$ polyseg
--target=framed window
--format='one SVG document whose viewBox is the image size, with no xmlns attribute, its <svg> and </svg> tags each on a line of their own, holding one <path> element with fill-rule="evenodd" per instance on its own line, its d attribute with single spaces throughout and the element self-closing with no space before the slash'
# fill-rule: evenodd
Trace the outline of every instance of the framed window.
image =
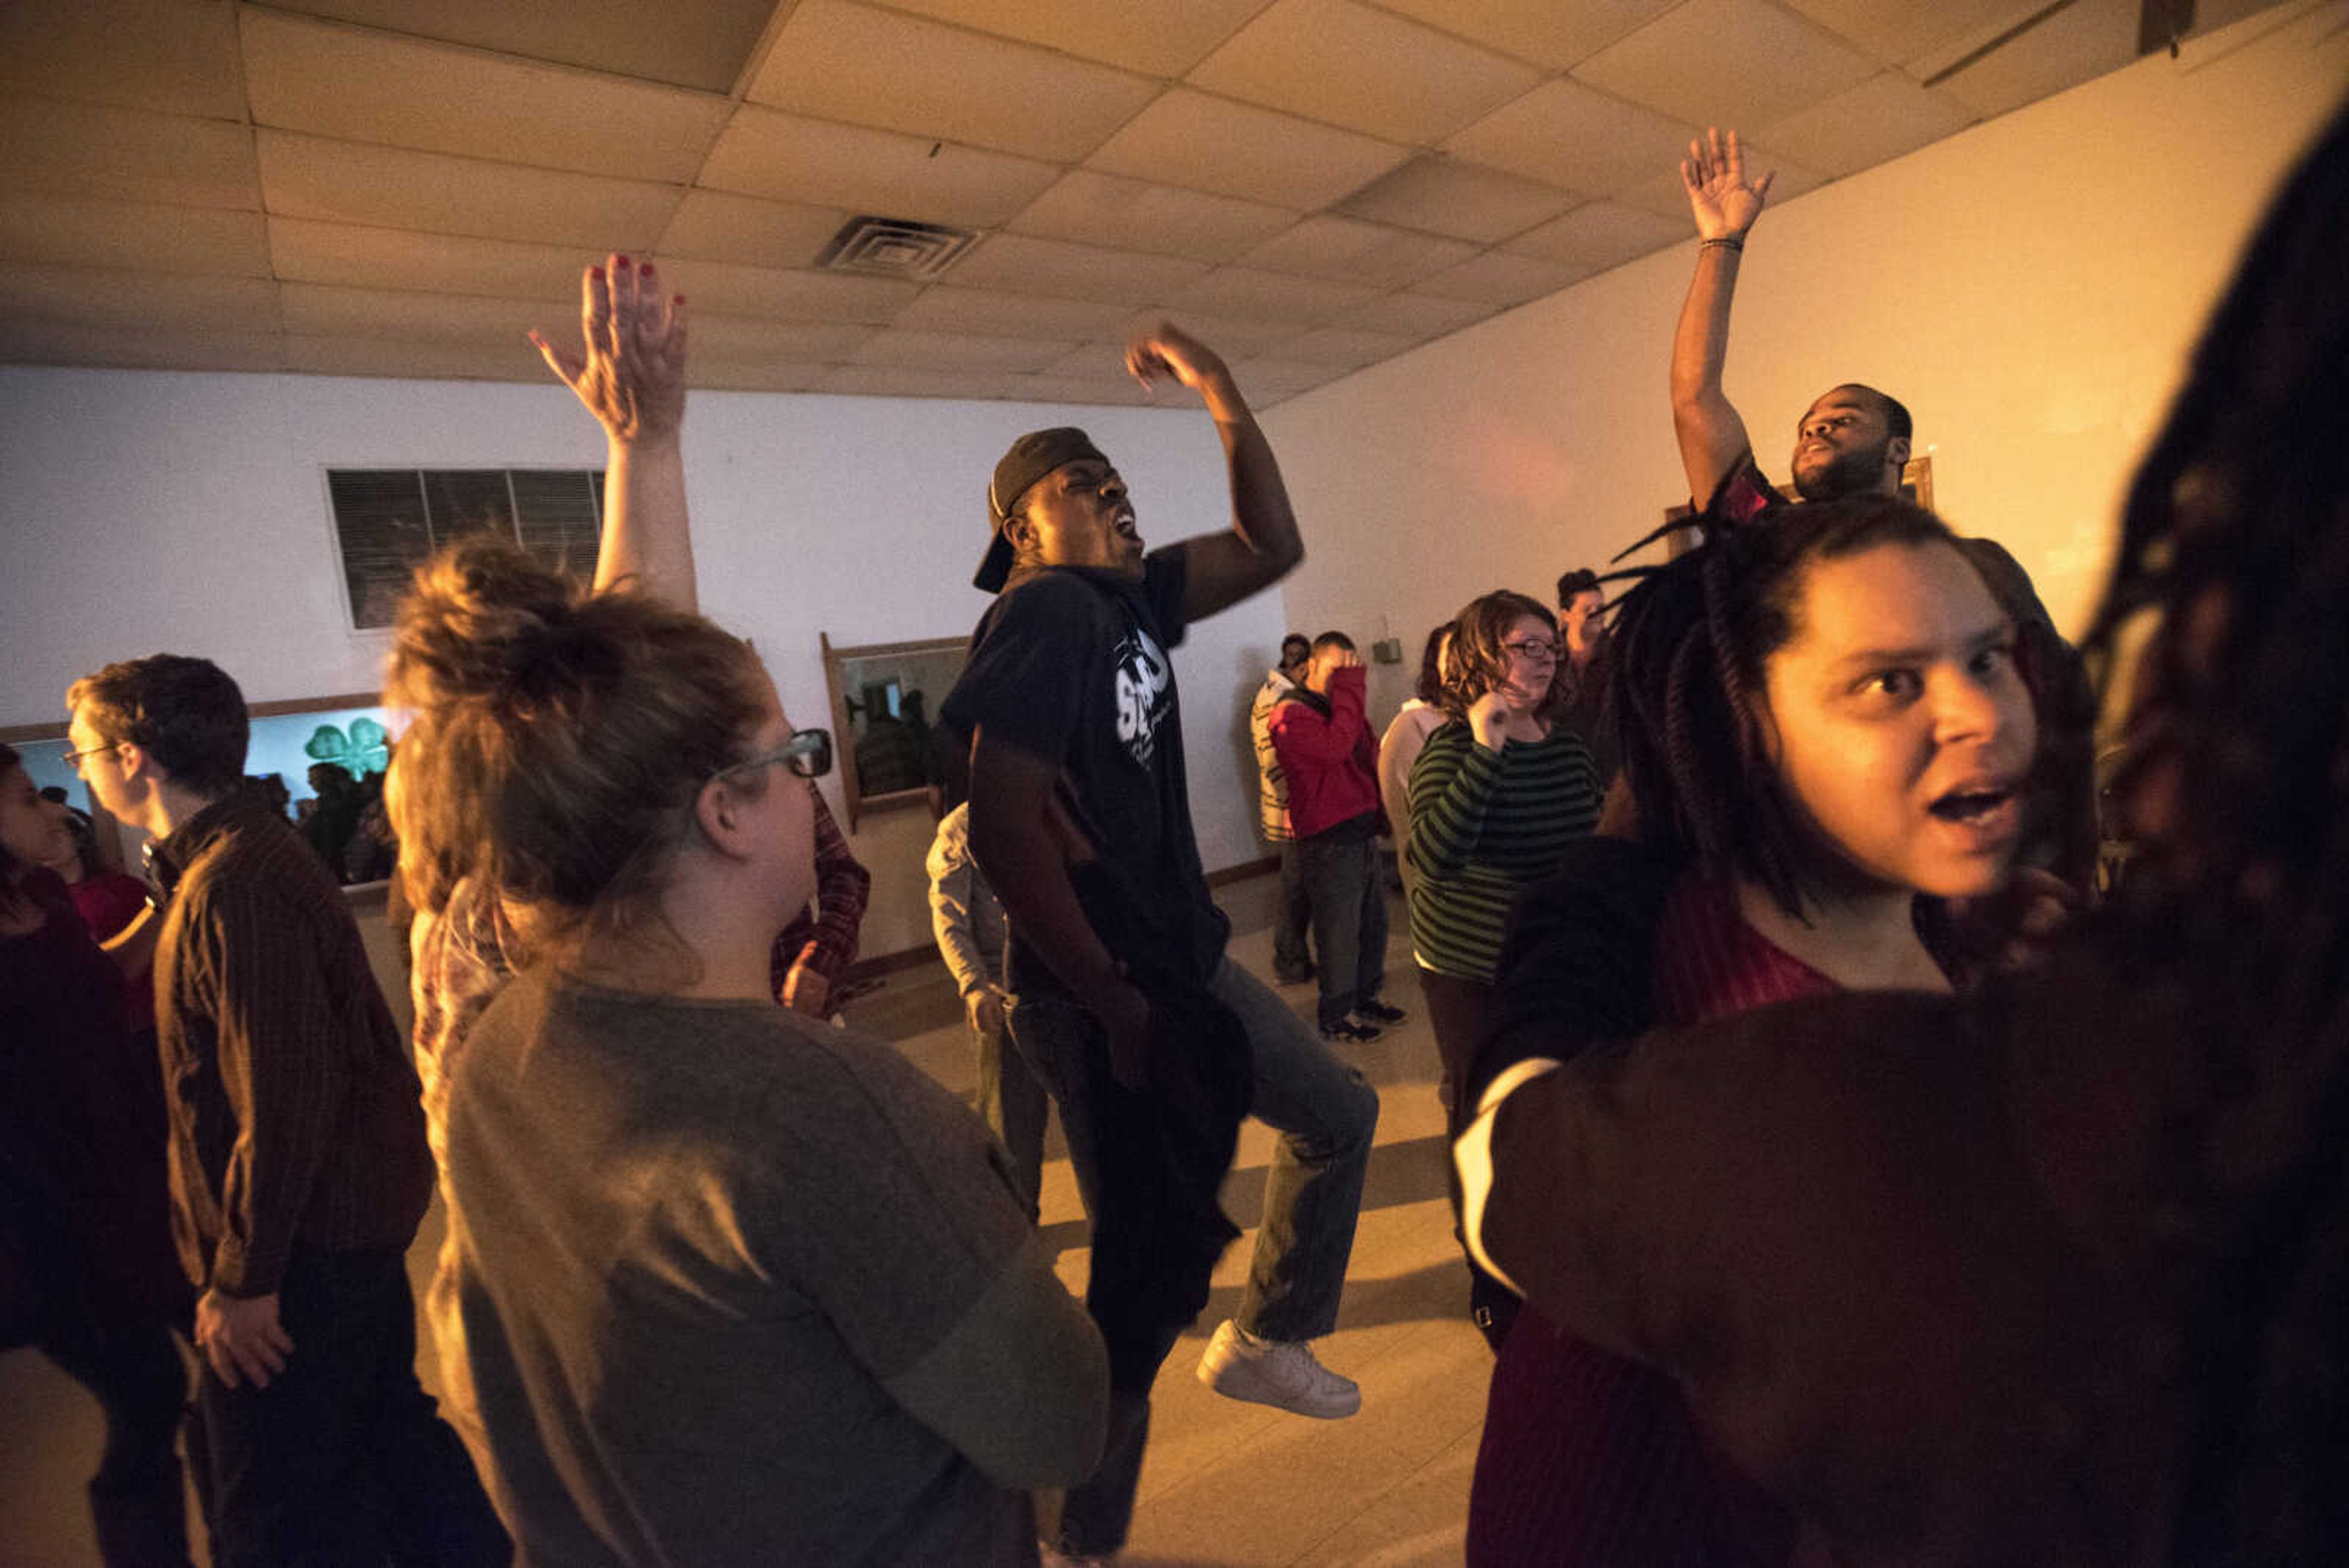
<svg viewBox="0 0 2349 1568">
<path fill-rule="evenodd" d="M 348 611 L 354 630 L 387 629 L 416 566 L 443 545 L 469 533 L 488 531 L 512 539 L 542 563 L 584 579 L 592 574 L 599 542 L 604 474 L 602 470 L 494 469 L 327 469 L 325 473 Z"/>
</svg>

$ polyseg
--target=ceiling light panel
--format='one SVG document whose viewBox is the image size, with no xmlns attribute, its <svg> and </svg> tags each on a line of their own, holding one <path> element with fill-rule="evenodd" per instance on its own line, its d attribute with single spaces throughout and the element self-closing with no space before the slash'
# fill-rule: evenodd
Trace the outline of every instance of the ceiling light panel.
<svg viewBox="0 0 2349 1568">
<path fill-rule="evenodd" d="M 1265 109 L 1178 87 L 1159 97 L 1086 161 L 1090 168 L 1305 211 L 1318 210 L 1393 168 L 1409 155 L 1407 148 Z"/>
<path fill-rule="evenodd" d="M 259 124 L 319 135 L 612 176 L 689 183 L 733 108 L 723 98 L 252 9 L 243 12 L 243 55 L 254 119 Z"/>
<path fill-rule="evenodd" d="M 1171 5 L 1163 0 L 891 0 L 897 9 L 916 12 L 1164 78 L 1178 78 L 1268 4 L 1270 0 L 1185 0 Z"/>
<path fill-rule="evenodd" d="M 865 127 L 833 123 L 744 105 L 722 132 L 697 182 L 707 188 L 906 219 L 981 228 L 1003 223 L 1050 185 L 1061 172 L 1054 165 L 1007 154 Z"/>
<path fill-rule="evenodd" d="M 635 252 L 647 250 L 667 222 L 680 193 L 673 187 L 308 137 L 265 130 L 255 133 L 269 209 L 274 214 L 378 226 Z"/>
<path fill-rule="evenodd" d="M 1153 255 L 1014 234 L 997 234 L 986 240 L 956 267 L 956 285 L 1135 306 L 1160 300 L 1207 271 L 1206 265 L 1181 258 Z"/>
<path fill-rule="evenodd" d="M 1351 0 L 1278 0 L 1188 74 L 1194 85 L 1399 142 L 1433 143 L 1538 83 L 1540 73 L 1531 67 Z"/>
<path fill-rule="evenodd" d="M 1079 169 L 1070 171 L 1008 225 L 1015 233 L 1184 256 L 1208 262 L 1228 261 L 1290 226 L 1299 214 L 1280 207 Z"/>
<path fill-rule="evenodd" d="M 1574 68 L 1577 80 L 1693 125 L 1749 127 L 1784 117 L 1865 80 L 1878 69 L 1878 62 L 1816 25 L 1777 7 L 1768 0 L 1689 0 Z"/>
<path fill-rule="evenodd" d="M 1967 108 L 1896 71 L 1887 71 L 1855 88 L 1772 124 L 1756 128 L 1756 139 L 1829 177 L 1839 177 L 1897 158 L 1962 129 L 1974 118 Z"/>
<path fill-rule="evenodd" d="M 1675 168 L 1689 142 L 1689 129 L 1678 121 L 1566 78 L 1548 82 L 1447 140 L 1445 149 L 1457 156 L 1591 195 L 1606 195 L 1661 168 Z"/>
<path fill-rule="evenodd" d="M 1679 0 L 1381 0 L 1388 8 L 1418 17 L 1422 21 L 1552 70 L 1566 70 L 1678 4 Z"/>
<path fill-rule="evenodd" d="M 1555 215 L 1578 200 L 1572 192 L 1459 159 L 1424 153 L 1339 204 L 1344 213 L 1485 244 L 1503 239 Z"/>
<path fill-rule="evenodd" d="M 754 102 L 788 111 L 940 138 L 1069 163 L 1083 158 L 1155 95 L 1158 84 L 1140 76 L 999 37 L 840 0 L 804 0 L 791 14 L 748 96 Z"/>
<path fill-rule="evenodd" d="M 23 95 L 0 96 L 0 145 L 8 151 L 0 162 L 0 189 L 48 192 L 73 197 L 259 211 L 261 189 L 252 131 L 243 125 Z"/>
<path fill-rule="evenodd" d="M 1241 260 L 1250 267 L 1392 287 L 1402 286 L 1468 258 L 1477 248 L 1468 242 L 1326 213 L 1305 219 L 1277 238 L 1253 249 Z"/>
<path fill-rule="evenodd" d="M 1586 204 L 1506 243 L 1508 252 L 1536 256 L 1585 275 L 1604 270 L 1695 236 L 1692 223 L 1684 208 L 1674 217 L 1667 217 L 1613 202 L 1603 201 Z"/>
<path fill-rule="evenodd" d="M 687 192 L 658 243 L 658 254 L 775 268 L 798 268 L 810 265 L 851 214 L 841 209 L 767 201 L 697 188 Z"/>
<path fill-rule="evenodd" d="M 656 6 L 638 0 L 274 0 L 275 8 L 335 18 L 404 34 L 719 93 L 730 92 L 765 30 L 778 0 L 665 0 Z"/>
<path fill-rule="evenodd" d="M 270 332 L 278 329 L 278 285 L 264 279 L 155 274 L 11 265 L 0 267 L 0 318 L 21 317 L 98 327 L 149 327 L 191 332 Z"/>
<path fill-rule="evenodd" d="M 112 267 L 157 272 L 268 277 L 272 273 L 264 220 L 256 213 L 75 200 L 42 194 L 0 195 L 0 257 L 14 261 L 67 267 Z"/>
<path fill-rule="evenodd" d="M 0 87 L 144 109 L 150 111 L 235 120 L 243 116 L 233 10 L 225 4 L 191 4 L 187 0 L 11 0 L 0 9 Z"/>
</svg>

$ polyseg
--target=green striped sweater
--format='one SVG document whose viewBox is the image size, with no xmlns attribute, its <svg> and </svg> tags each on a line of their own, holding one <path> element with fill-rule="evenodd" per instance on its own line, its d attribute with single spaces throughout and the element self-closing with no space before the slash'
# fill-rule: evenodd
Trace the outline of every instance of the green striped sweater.
<svg viewBox="0 0 2349 1568">
<path fill-rule="evenodd" d="M 1562 723 L 1539 742 L 1506 742 L 1499 753 L 1476 745 L 1467 722 L 1454 719 L 1433 732 L 1413 767 L 1409 785 L 1411 825 L 1406 851 L 1417 874 L 1409 907 L 1415 958 L 1424 968 L 1470 980 L 1492 981 L 1510 907 L 1520 888 L 1552 873 L 1569 843 L 1591 831 L 1599 815 L 1603 788 L 1588 746 Z"/>
</svg>

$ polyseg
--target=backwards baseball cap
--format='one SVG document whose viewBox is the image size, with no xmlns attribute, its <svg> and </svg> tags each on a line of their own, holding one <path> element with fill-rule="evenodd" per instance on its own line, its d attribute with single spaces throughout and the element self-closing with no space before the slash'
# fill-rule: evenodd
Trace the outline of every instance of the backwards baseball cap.
<svg viewBox="0 0 2349 1568">
<path fill-rule="evenodd" d="M 1066 463 L 1089 459 L 1107 463 L 1109 460 L 1096 448 L 1083 430 L 1074 427 L 1057 427 L 1030 432 L 1017 439 L 996 465 L 988 495 L 991 542 L 973 579 L 976 587 L 989 593 L 1000 590 L 1009 576 L 1013 563 L 1013 548 L 1003 530 L 1022 495 L 1038 482 Z"/>
</svg>

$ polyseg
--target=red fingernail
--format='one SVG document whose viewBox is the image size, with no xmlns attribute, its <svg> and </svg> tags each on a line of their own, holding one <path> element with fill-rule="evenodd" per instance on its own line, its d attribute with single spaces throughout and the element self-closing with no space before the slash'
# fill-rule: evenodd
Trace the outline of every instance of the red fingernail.
<svg viewBox="0 0 2349 1568">
<path fill-rule="evenodd" d="M 600 281 L 605 279 L 606 275 L 603 266 L 599 265 L 595 265 L 590 268 L 592 277 Z"/>
<path fill-rule="evenodd" d="M 686 296 L 680 294 L 674 296 L 674 303 L 678 306 L 683 306 L 686 302 Z"/>
<path fill-rule="evenodd" d="M 620 267 L 626 267 L 631 265 L 629 256 L 622 254 L 615 257 L 616 265 Z"/>
</svg>

